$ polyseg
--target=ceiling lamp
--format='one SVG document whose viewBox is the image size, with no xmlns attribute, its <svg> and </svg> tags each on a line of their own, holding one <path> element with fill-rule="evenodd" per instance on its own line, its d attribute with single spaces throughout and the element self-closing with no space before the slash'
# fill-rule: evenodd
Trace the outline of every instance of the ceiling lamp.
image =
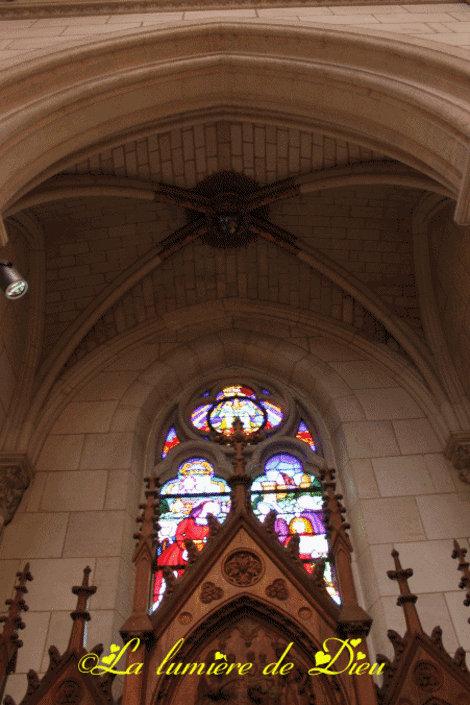
<svg viewBox="0 0 470 705">
<path fill-rule="evenodd" d="M 13 263 L 2 261 L 0 264 L 0 288 L 4 291 L 5 295 L 8 299 L 18 299 L 25 295 L 28 289 L 28 284 L 16 269 L 14 268 Z"/>
</svg>

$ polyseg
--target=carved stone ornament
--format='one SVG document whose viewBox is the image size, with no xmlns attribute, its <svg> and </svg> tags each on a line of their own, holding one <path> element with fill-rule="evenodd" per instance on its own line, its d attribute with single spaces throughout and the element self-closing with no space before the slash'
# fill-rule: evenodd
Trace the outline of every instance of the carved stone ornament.
<svg viewBox="0 0 470 705">
<path fill-rule="evenodd" d="M 283 579 L 275 579 L 265 590 L 267 596 L 271 598 L 275 598 L 281 601 L 288 600 L 289 594 L 286 583 Z"/>
<path fill-rule="evenodd" d="M 200 601 L 205 604 L 209 604 L 211 602 L 222 598 L 224 594 L 223 589 L 217 586 L 211 582 L 205 582 L 202 586 L 200 597 Z"/>
<path fill-rule="evenodd" d="M 223 565 L 223 573 L 226 580 L 233 585 L 240 587 L 247 587 L 255 584 L 261 579 L 263 572 L 263 565 L 261 560 L 253 551 L 247 550 L 237 550 L 227 557 Z"/>
<path fill-rule="evenodd" d="M 415 665 L 413 673 L 415 681 L 419 688 L 427 692 L 433 692 L 439 689 L 443 682 L 442 672 L 432 663 L 428 661 L 420 661 Z"/>
<path fill-rule="evenodd" d="M 32 477 L 32 470 L 29 463 L 24 455 L 5 454 L 0 456 L 0 515 L 3 519 L 3 523 L 6 524 L 11 520 L 19 505 L 24 491 L 28 486 Z"/>
<path fill-rule="evenodd" d="M 189 624 L 192 620 L 193 619 L 193 615 L 191 613 L 187 612 L 183 612 L 178 616 L 178 620 L 180 624 L 185 625 Z"/>
<path fill-rule="evenodd" d="M 80 683 L 74 679 L 69 678 L 69 679 L 64 680 L 56 687 L 54 702 L 58 705 L 77 705 L 80 703 L 83 689 Z"/>
<path fill-rule="evenodd" d="M 303 607 L 299 609 L 298 613 L 299 617 L 303 620 L 307 620 L 311 618 L 312 616 L 312 610 L 307 607 Z"/>
<path fill-rule="evenodd" d="M 447 442 L 445 452 L 445 457 L 451 461 L 453 465 L 459 472 L 459 477 L 461 481 L 470 484 L 470 432 L 452 433 Z"/>
</svg>

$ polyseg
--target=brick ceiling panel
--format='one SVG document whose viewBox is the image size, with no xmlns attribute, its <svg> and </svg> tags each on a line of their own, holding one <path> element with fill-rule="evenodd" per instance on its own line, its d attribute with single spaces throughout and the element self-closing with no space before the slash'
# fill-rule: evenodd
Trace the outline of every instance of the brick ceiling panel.
<svg viewBox="0 0 470 705">
<path fill-rule="evenodd" d="M 69 169 L 65 173 L 85 173 L 102 174 L 164 182 L 190 188 L 209 175 L 221 171 L 234 171 L 242 173 L 263 185 L 290 177 L 336 166 L 388 159 L 385 155 L 352 143 L 317 133 L 260 124 L 219 121 L 152 135 L 140 140 L 128 142 L 115 148 L 103 151 Z"/>
</svg>

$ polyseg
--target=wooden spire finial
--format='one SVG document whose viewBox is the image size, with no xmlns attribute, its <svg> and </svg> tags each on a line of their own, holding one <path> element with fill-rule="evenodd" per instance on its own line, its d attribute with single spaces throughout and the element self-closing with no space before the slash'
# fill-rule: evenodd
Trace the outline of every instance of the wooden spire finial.
<svg viewBox="0 0 470 705">
<path fill-rule="evenodd" d="M 133 536 L 138 542 L 133 558 L 136 568 L 134 588 L 133 611 L 120 630 L 121 636 L 125 642 L 135 637 L 140 639 L 139 647 L 135 650 L 127 652 L 127 667 L 143 661 L 146 647 L 153 640 L 153 630 L 148 611 L 149 590 L 151 589 L 153 570 L 156 566 L 155 547 L 158 543 L 158 532 L 160 528 L 158 521 L 160 514 L 160 480 L 154 476 L 143 478 L 146 485 L 145 495 L 146 501 L 138 506 L 144 511 L 136 521 L 141 524 L 141 529 Z M 143 679 L 139 678 L 126 678 L 124 685 L 123 703 L 138 703 L 142 702 Z"/>
<path fill-rule="evenodd" d="M 343 636 L 352 637 L 366 637 L 370 630 L 372 620 L 358 603 L 352 571 L 351 561 L 352 547 L 347 532 L 349 525 L 344 520 L 345 508 L 341 505 L 342 495 L 336 494 L 335 471 L 331 469 L 326 469 L 321 472 L 320 477 L 323 487 L 324 512 L 327 523 L 327 534 L 329 545 L 329 556 L 333 560 L 340 589 L 342 603 L 338 619 L 338 630 Z M 372 705 L 376 703 L 375 685 L 372 679 L 358 676 L 355 682 L 358 701 L 367 705 Z M 319 581 L 322 566 L 318 566 L 313 579 Z M 365 639 L 361 647 L 368 658 L 367 646 Z"/>
<path fill-rule="evenodd" d="M 244 425 L 240 418 L 236 417 L 232 424 L 233 432 L 227 435 L 219 433 L 214 433 L 211 438 L 219 444 L 233 446 L 235 453 L 232 463 L 236 477 L 245 475 L 246 461 L 244 450 L 247 445 L 254 445 L 262 441 L 265 438 L 261 432 L 246 433 L 244 430 Z"/>
<path fill-rule="evenodd" d="M 0 702 L 3 697 L 6 681 L 9 674 L 15 671 L 17 652 L 19 648 L 23 645 L 22 641 L 18 638 L 18 631 L 26 628 L 20 616 L 22 611 L 27 611 L 28 607 L 23 598 L 28 591 L 26 583 L 34 579 L 29 571 L 29 563 L 25 563 L 24 570 L 16 573 L 19 582 L 14 586 L 15 594 L 13 598 L 6 600 L 5 604 L 8 606 L 8 614 L 0 618 L 0 623 L 4 623 L 2 634 L 0 636 Z"/>
<path fill-rule="evenodd" d="M 90 620 L 90 615 L 87 609 L 89 597 L 97 592 L 97 587 L 89 585 L 89 577 L 92 569 L 88 566 L 84 569 L 83 579 L 81 585 L 72 587 L 72 593 L 77 595 L 77 604 L 76 608 L 71 614 L 73 625 L 67 649 L 68 653 L 74 653 L 78 654 L 85 653 L 85 649 L 84 645 L 85 639 L 85 630 L 86 622 Z"/>
<path fill-rule="evenodd" d="M 141 529 L 134 536 L 138 543 L 133 558 L 136 568 L 134 587 L 134 596 L 132 616 L 126 621 L 121 630 L 121 634 L 125 640 L 132 637 L 137 637 L 144 641 L 148 639 L 152 630 L 148 614 L 148 598 L 152 575 L 152 568 L 155 562 L 155 547 L 160 527 L 158 521 L 160 514 L 159 510 L 160 504 L 159 494 L 160 482 L 157 477 L 145 477 L 144 481 L 146 485 L 145 495 L 146 499 L 145 503 L 140 504 L 139 508 L 144 511 L 136 521 L 141 524 Z"/>
<path fill-rule="evenodd" d="M 351 562 L 352 545 L 346 532 L 350 525 L 344 521 L 343 516 L 346 510 L 341 503 L 342 495 L 336 494 L 335 471 L 331 469 L 325 469 L 320 473 L 323 489 L 323 509 L 326 521 L 327 535 L 329 542 L 330 554 L 334 561 L 340 589 L 343 606 L 350 605 L 357 606 L 357 598 L 352 575 Z"/>
<path fill-rule="evenodd" d="M 143 479 L 147 488 L 145 491 L 146 502 L 139 505 L 139 508 L 143 510 L 142 515 L 136 519 L 136 522 L 141 524 L 140 531 L 134 534 L 134 537 L 138 542 L 134 556 L 132 561 L 136 562 L 138 554 L 144 544 L 148 545 L 152 554 L 152 543 L 160 527 L 158 524 L 160 503 L 159 496 L 160 480 L 155 477 L 147 477 Z"/>
<path fill-rule="evenodd" d="M 395 571 L 387 571 L 388 577 L 392 580 L 397 580 L 400 592 L 397 602 L 397 606 L 403 606 L 407 632 L 412 632 L 423 633 L 422 627 L 420 621 L 415 605 L 417 600 L 417 596 L 411 593 L 408 584 L 408 580 L 413 574 L 413 569 L 403 569 L 400 562 L 398 550 L 393 549 L 392 554 L 395 564 Z"/>
<path fill-rule="evenodd" d="M 323 507 L 326 520 L 328 533 L 333 541 L 336 540 L 336 535 L 341 536 L 344 543 L 348 546 L 348 550 L 352 553 L 352 547 L 350 543 L 347 531 L 351 526 L 343 520 L 346 509 L 342 506 L 341 502 L 343 495 L 335 493 L 336 484 L 335 479 L 335 469 L 323 469 L 320 475 L 322 482 L 324 491 L 323 500 L 324 500 Z"/>
<path fill-rule="evenodd" d="M 467 549 L 461 548 L 457 540 L 454 540 L 454 550 L 451 557 L 459 560 L 458 568 L 462 573 L 462 578 L 459 584 L 459 588 L 467 590 L 466 597 L 464 600 L 464 606 L 470 606 L 470 563 L 465 560 L 465 557 L 467 553 Z M 468 621 L 470 624 L 470 617 Z"/>
</svg>

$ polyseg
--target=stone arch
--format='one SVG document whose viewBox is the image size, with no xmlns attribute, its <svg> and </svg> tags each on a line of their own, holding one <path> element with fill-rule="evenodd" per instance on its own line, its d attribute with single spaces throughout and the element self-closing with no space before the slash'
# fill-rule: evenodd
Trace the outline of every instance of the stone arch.
<svg viewBox="0 0 470 705">
<path fill-rule="evenodd" d="M 117 383 L 120 391 L 113 392 L 121 407 L 126 408 L 129 399 L 138 399 L 140 412 L 138 426 L 153 416 L 158 405 L 179 394 L 197 378 L 228 367 L 245 368 L 278 377 L 284 384 L 293 385 L 307 398 L 315 394 L 320 415 L 334 415 L 334 399 L 339 396 L 354 395 L 354 391 L 339 377 L 335 368 L 315 353 L 315 338 L 324 338 L 326 351 L 331 345 L 334 353 L 322 352 L 326 358 L 330 354 L 340 360 L 361 360 L 386 378 L 393 378 L 397 387 L 405 385 L 432 424 L 443 444 L 448 434 L 447 420 L 439 412 L 440 400 L 431 395 L 413 366 L 382 345 L 367 342 L 358 336 L 345 337 L 341 328 L 332 323 L 320 319 L 312 323 L 312 316 L 299 316 L 295 324 L 304 332 L 305 340 L 291 338 L 290 321 L 251 305 L 251 322 L 245 317 L 231 329 L 227 327 L 228 319 L 220 309 L 216 318 L 212 318 L 214 334 L 198 336 L 197 307 L 190 307 L 180 322 L 192 320 L 192 324 L 187 331 L 184 326 L 179 334 L 154 326 L 146 326 L 145 331 L 119 336 L 113 345 L 101 347 L 75 366 L 59 380 L 42 410 L 42 416 L 29 447 L 31 457 L 36 457 L 44 439 L 58 417 L 85 385 L 93 388 L 95 376 L 108 367 L 119 370 L 119 356 L 128 360 L 138 353 L 139 344 L 151 350 L 156 359 L 133 377 L 130 387 L 124 393 L 121 388 L 122 380 Z M 161 345 L 147 342 L 170 335 L 174 341 Z M 278 327 L 277 336 L 271 334 L 274 325 Z M 205 321 L 209 314 L 207 306 L 204 311 Z"/>
<path fill-rule="evenodd" d="M 446 291 L 436 288 L 441 286 L 439 272 L 434 271 L 436 263 L 434 254 L 434 267 L 432 261 L 432 239 L 442 226 L 442 222 L 447 222 L 449 202 L 434 194 L 426 194 L 421 200 L 413 216 L 414 244 L 417 282 L 424 325 L 430 346 L 450 398 L 457 405 L 466 406 L 468 402 L 465 396 L 469 392 L 466 359 L 466 345 L 463 341 L 465 334 L 465 316 L 454 316 L 454 320 L 444 319 L 442 308 L 438 306 L 439 299 L 446 299 L 448 307 L 455 312 L 464 309 L 469 295 L 468 288 L 463 281 L 459 290 L 448 281 Z M 465 233 L 449 220 L 449 233 L 446 229 L 444 237 L 453 236 L 448 248 L 454 252 L 460 239 L 460 246 L 453 256 L 465 268 L 465 248 L 461 246 L 465 241 Z M 449 280 L 461 283 L 457 271 Z M 457 334 L 451 337 L 450 333 L 455 330 Z"/>
<path fill-rule="evenodd" d="M 3 207 L 94 146 L 95 151 L 111 141 L 149 132 L 165 125 L 199 121 L 208 116 L 242 114 L 254 118 L 266 115 L 284 125 L 307 124 L 383 151 L 423 172 L 457 194 L 461 188 L 469 137 L 463 125 L 468 125 L 468 106 L 464 101 L 468 70 L 460 60 L 425 47 L 417 47 L 402 39 L 400 45 L 383 38 L 341 32 L 330 28 L 294 29 L 283 25 L 204 24 L 204 33 L 196 26 L 158 30 L 100 42 L 92 46 L 59 52 L 28 65 L 29 74 L 21 67 L 12 69 L 4 87 L 4 108 L 11 113 L 16 110 L 15 120 L 5 121 Z M 423 65 L 421 91 L 416 84 L 415 61 L 418 54 Z M 79 88 L 75 82 L 72 67 L 79 60 L 83 71 Z M 467 217 L 465 197 L 457 208 L 461 222 Z M 28 95 L 28 110 L 18 100 L 18 95 Z M 453 70 L 454 84 L 444 80 L 449 70 Z M 449 85 L 448 94 L 440 98 L 442 85 Z M 450 122 L 447 108 L 449 100 L 454 106 Z M 343 56 L 341 68 L 337 62 L 337 55 Z M 282 58 L 277 47 L 283 46 Z"/>
</svg>

